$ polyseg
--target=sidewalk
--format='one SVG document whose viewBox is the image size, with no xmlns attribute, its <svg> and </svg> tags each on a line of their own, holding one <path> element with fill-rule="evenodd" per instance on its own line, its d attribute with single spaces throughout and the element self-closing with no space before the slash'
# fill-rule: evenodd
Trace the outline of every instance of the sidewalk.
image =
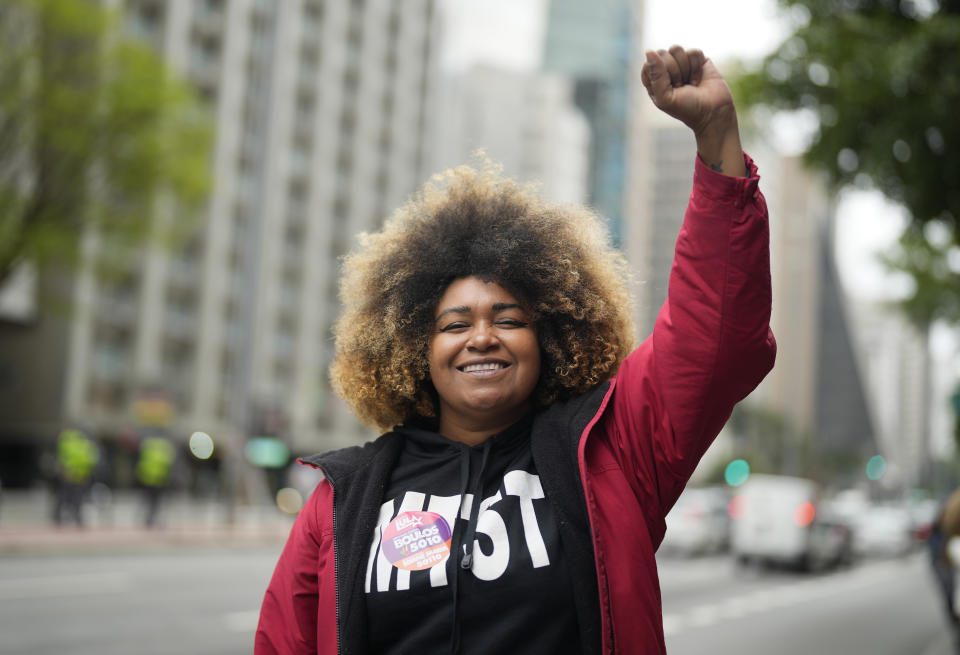
<svg viewBox="0 0 960 655">
<path fill-rule="evenodd" d="M 141 499 L 136 491 L 113 492 L 109 498 L 85 506 L 85 526 L 81 528 L 71 525 L 55 526 L 50 519 L 53 499 L 46 489 L 29 490 L 5 490 L 0 501 L 0 556 L 7 554 L 51 554 L 114 551 L 136 551 L 186 545 L 234 546 L 264 544 L 282 544 L 289 532 L 294 517 L 282 514 L 275 506 L 236 506 L 230 519 L 226 505 L 218 502 L 192 499 L 182 493 L 170 493 L 160 511 L 158 526 L 149 529 L 143 526 Z"/>
</svg>

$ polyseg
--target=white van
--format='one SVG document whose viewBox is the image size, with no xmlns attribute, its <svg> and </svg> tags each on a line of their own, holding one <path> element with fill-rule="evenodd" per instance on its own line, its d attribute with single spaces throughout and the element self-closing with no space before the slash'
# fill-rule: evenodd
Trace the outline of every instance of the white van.
<svg viewBox="0 0 960 655">
<path fill-rule="evenodd" d="M 731 549 L 737 561 L 742 564 L 752 563 L 789 565 L 806 570 L 818 570 L 851 561 L 852 555 L 851 530 L 845 522 L 833 516 L 821 505 L 818 485 L 814 481 L 796 477 L 754 474 L 738 489 L 729 507 L 732 520 Z"/>
<path fill-rule="evenodd" d="M 706 487 L 702 488 L 686 487 L 666 517 L 666 533 L 658 553 L 691 556 L 723 552 L 729 547 L 730 521 L 728 514 L 729 494 L 726 489 L 719 487 Z"/>
</svg>

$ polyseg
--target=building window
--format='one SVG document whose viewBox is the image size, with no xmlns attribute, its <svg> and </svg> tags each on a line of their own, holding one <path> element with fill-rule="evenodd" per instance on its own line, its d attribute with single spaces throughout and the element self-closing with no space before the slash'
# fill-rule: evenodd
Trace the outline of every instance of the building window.
<svg viewBox="0 0 960 655">
<path fill-rule="evenodd" d="M 305 234 L 305 227 L 302 215 L 291 215 L 288 220 L 285 231 L 285 241 L 288 247 L 299 251 L 304 246 Z"/>
<path fill-rule="evenodd" d="M 121 412 L 127 409 L 127 401 L 128 395 L 126 390 L 123 385 L 106 382 L 95 381 L 91 383 L 87 390 L 87 400 L 90 405 L 101 410 L 113 412 Z"/>
<path fill-rule="evenodd" d="M 375 179 L 375 187 L 378 193 L 381 197 L 386 195 L 389 185 L 389 173 L 385 166 L 379 166 Z"/>
<path fill-rule="evenodd" d="M 393 4 L 393 11 L 391 12 L 388 24 L 388 35 L 391 40 L 394 41 L 398 38 L 400 30 L 400 16 L 397 4 Z"/>
<path fill-rule="evenodd" d="M 384 125 L 380 131 L 378 141 L 378 147 L 380 154 L 385 156 L 390 152 L 392 145 L 392 134 L 388 125 Z"/>
<path fill-rule="evenodd" d="M 359 85 L 359 71 L 352 65 L 345 69 L 343 75 L 343 79 L 342 83 L 346 95 L 351 95 L 355 93 Z"/>
<path fill-rule="evenodd" d="M 205 35 L 195 34 L 192 40 L 191 55 L 191 63 L 195 72 L 203 74 L 209 69 L 217 65 L 219 61 L 220 49 L 220 41 L 219 37 L 212 35 Z"/>
<path fill-rule="evenodd" d="M 129 1 L 126 11 L 126 21 L 128 33 L 135 38 L 144 41 L 159 50 L 161 48 L 165 15 L 164 4 L 156 0 Z"/>
<path fill-rule="evenodd" d="M 315 97 L 313 89 L 303 85 L 298 89 L 297 96 L 297 111 L 300 113 L 308 116 L 312 114 L 315 106 Z"/>
<path fill-rule="evenodd" d="M 339 151 L 336 164 L 337 168 L 337 173 L 339 176 L 348 177 L 352 171 L 353 163 L 352 154 L 350 150 L 344 148 Z"/>
<path fill-rule="evenodd" d="M 232 380 L 236 370 L 236 362 L 231 349 L 226 347 L 221 349 L 220 356 L 220 376 L 225 386 Z"/>
<path fill-rule="evenodd" d="M 303 7 L 302 20 L 302 31 L 305 39 L 319 39 L 321 33 L 321 29 L 323 17 L 323 4 L 317 1 L 311 1 L 305 3 Z"/>
<path fill-rule="evenodd" d="M 302 142 L 297 142 L 291 154 L 291 173 L 293 177 L 300 179 L 304 179 L 309 177 L 311 166 L 311 153 L 309 148 L 302 147 Z"/>
<path fill-rule="evenodd" d="M 353 134 L 356 124 L 356 114 L 352 109 L 346 108 L 340 113 L 339 125 L 339 129 L 342 136 L 348 137 Z"/>
<path fill-rule="evenodd" d="M 228 266 L 232 274 L 242 270 L 244 258 L 241 245 L 238 243 L 233 244 L 228 251 L 227 260 Z"/>
<path fill-rule="evenodd" d="M 318 43 L 311 41 L 304 41 L 300 48 L 301 74 L 302 78 L 310 79 L 309 76 L 303 75 L 308 72 L 312 73 L 316 71 L 320 63 L 320 49 Z"/>
</svg>

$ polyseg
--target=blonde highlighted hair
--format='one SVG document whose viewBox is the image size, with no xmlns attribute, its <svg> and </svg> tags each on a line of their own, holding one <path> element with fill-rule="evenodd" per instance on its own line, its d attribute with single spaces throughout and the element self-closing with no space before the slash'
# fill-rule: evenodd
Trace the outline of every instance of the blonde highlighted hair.
<svg viewBox="0 0 960 655">
<path fill-rule="evenodd" d="M 435 417 L 438 408 L 427 366 L 427 351 L 437 304 L 448 285 L 456 279 L 473 276 L 500 284 L 521 300 L 536 322 L 542 365 L 534 400 L 539 407 L 581 393 L 613 375 L 634 344 L 631 304 L 626 284 L 627 266 L 621 254 L 612 247 L 602 219 L 582 206 L 548 204 L 531 188 L 504 177 L 498 168 L 486 162 L 479 169 L 463 166 L 432 177 L 422 190 L 391 216 L 380 232 L 360 235 L 360 248 L 345 258 L 339 293 L 345 307 L 335 327 L 336 352 L 331 369 L 332 386 L 363 422 L 384 430 L 418 417 Z"/>
</svg>

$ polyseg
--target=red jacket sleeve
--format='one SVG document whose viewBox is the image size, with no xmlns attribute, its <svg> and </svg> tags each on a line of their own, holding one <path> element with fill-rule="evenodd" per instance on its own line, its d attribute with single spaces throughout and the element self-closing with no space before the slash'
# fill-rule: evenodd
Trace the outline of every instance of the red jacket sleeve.
<svg viewBox="0 0 960 655">
<path fill-rule="evenodd" d="M 751 392 L 773 366 L 776 346 L 769 324 L 771 305 L 768 218 L 765 200 L 759 190 L 756 165 L 745 155 L 749 177 L 734 178 L 712 171 L 697 157 L 692 192 L 676 245 L 667 298 L 658 315 L 652 335 L 624 361 L 618 372 L 605 429 L 637 494 L 654 526 L 659 525 L 701 458 L 730 415 L 733 406 Z"/>
<path fill-rule="evenodd" d="M 255 637 L 254 655 L 311 655 L 329 652 L 336 652 L 336 633 L 335 610 L 326 599 L 334 584 L 332 517 L 332 488 L 325 480 L 320 482 L 298 515 L 275 569 L 262 603 L 259 622 Z"/>
</svg>

